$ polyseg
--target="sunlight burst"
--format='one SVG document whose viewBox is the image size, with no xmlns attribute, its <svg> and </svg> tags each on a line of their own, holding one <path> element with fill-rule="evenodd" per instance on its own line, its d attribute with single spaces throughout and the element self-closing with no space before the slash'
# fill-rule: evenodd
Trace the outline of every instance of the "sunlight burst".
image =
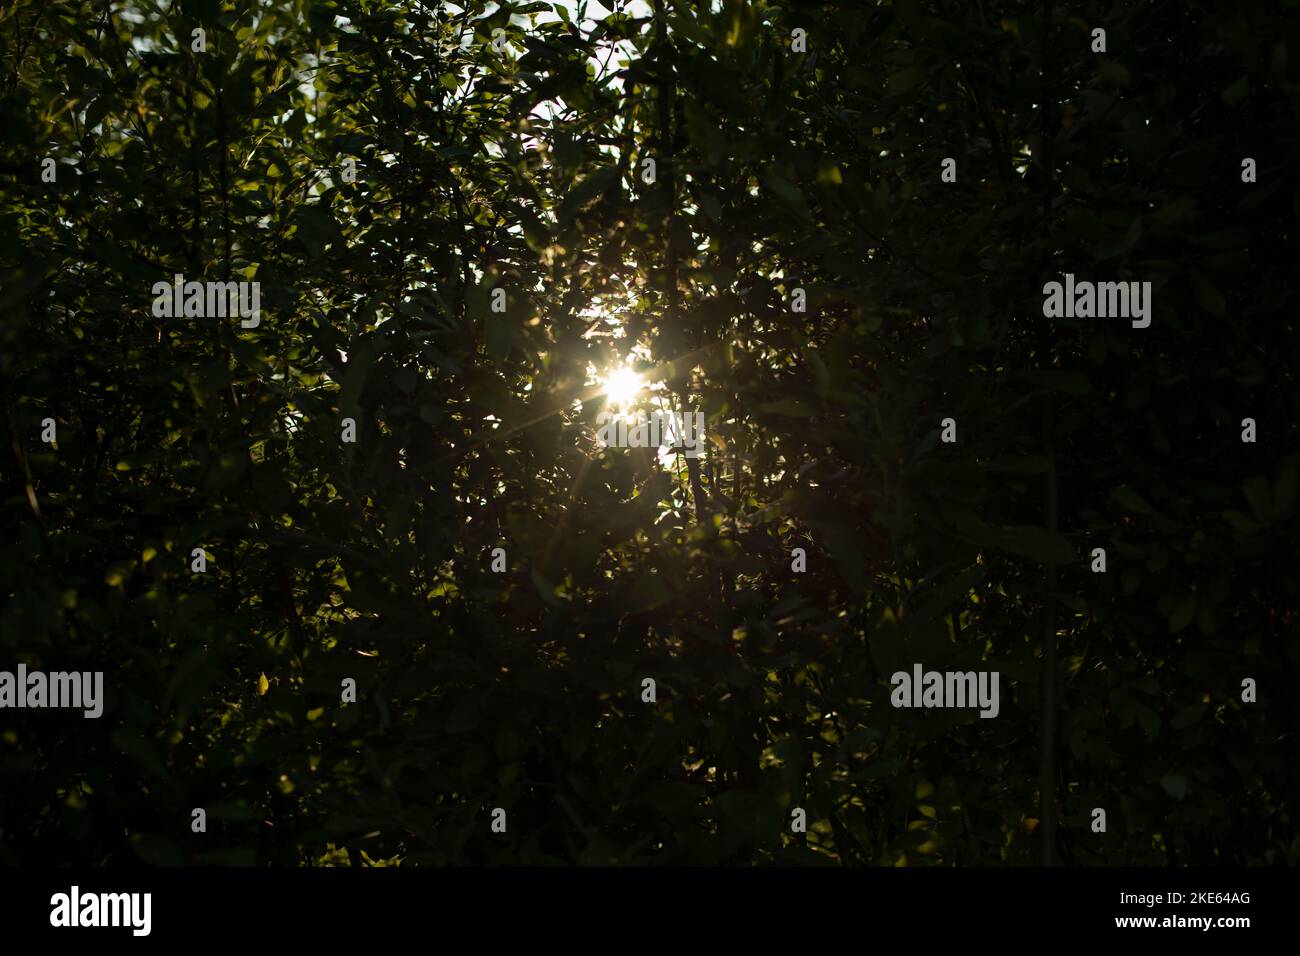
<svg viewBox="0 0 1300 956">
<path fill-rule="evenodd" d="M 626 408 L 646 386 L 645 379 L 630 367 L 623 367 L 610 372 L 603 380 L 601 384 L 602 391 L 611 407 L 618 408 Z"/>
</svg>

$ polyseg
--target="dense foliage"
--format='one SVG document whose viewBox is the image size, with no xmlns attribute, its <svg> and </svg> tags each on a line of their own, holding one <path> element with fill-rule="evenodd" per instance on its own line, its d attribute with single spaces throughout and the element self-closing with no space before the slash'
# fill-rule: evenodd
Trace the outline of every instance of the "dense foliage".
<svg viewBox="0 0 1300 956">
<path fill-rule="evenodd" d="M 105 713 L 0 711 L 0 862 L 180 864 L 473 863 L 1284 864 L 1300 858 L 1296 548 L 1300 348 L 1294 331 L 1300 28 L 1295 5 L 907 0 L 839 4 L 721 0 L 591 11 L 579 4 L 328 0 L 17 0 L 0 13 L 0 120 L 6 135 L 0 208 L 0 407 L 3 411 L 0 666 L 105 671 Z M 597 447 L 598 377 L 632 354 L 676 409 L 704 411 L 709 447 L 699 460 Z M 891 708 L 889 675 L 913 664 L 1001 672 L 1000 715 Z M 1042 286 L 1063 275 L 1153 282 L 1154 321 L 1044 319 Z M 186 279 L 260 281 L 262 322 L 152 316 L 153 283 Z M 808 834 L 791 833 L 792 808 L 808 810 Z M 207 574 L 191 573 L 193 548 L 207 550 Z M 1092 808 L 1107 809 L 1107 833 L 1091 831 Z M 957 443 L 939 441 L 944 417 L 956 419 Z M 490 831 L 495 807 L 508 811 L 508 833 Z M 339 702 L 347 677 L 358 681 L 358 703 Z"/>
</svg>

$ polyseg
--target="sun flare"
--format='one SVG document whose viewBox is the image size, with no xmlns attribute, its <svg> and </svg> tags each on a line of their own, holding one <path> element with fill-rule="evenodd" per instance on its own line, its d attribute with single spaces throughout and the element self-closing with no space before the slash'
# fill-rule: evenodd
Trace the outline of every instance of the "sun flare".
<svg viewBox="0 0 1300 956">
<path fill-rule="evenodd" d="M 601 381 L 601 389 L 611 407 L 618 408 L 626 408 L 645 387 L 646 383 L 642 376 L 629 367 L 622 367 L 611 372 Z"/>
</svg>

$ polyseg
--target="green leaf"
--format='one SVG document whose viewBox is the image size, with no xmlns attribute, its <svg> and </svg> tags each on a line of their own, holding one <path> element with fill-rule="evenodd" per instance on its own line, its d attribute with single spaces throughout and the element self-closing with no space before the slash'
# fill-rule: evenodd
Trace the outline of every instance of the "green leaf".
<svg viewBox="0 0 1300 956">
<path fill-rule="evenodd" d="M 769 168 L 764 175 L 770 190 L 787 203 L 801 210 L 805 208 L 805 198 L 797 186 Z"/>
<path fill-rule="evenodd" d="M 295 236 L 303 245 L 313 259 L 321 258 L 327 245 L 338 237 L 339 231 L 328 208 L 320 203 L 299 207 L 294 217 L 293 221 L 297 228 Z"/>
<path fill-rule="evenodd" d="M 1020 380 L 1030 384 L 1072 395 L 1087 395 L 1092 393 L 1093 388 L 1086 374 L 1080 371 L 1061 369 L 1026 370 L 1017 375 Z"/>
<path fill-rule="evenodd" d="M 112 107 L 112 100 L 107 96 L 100 96 L 87 108 L 84 123 L 84 129 L 91 130 L 102 122 Z"/>
<path fill-rule="evenodd" d="M 372 338 L 367 340 L 351 353 L 346 364 L 339 393 L 339 408 L 341 414 L 354 417 L 358 414 L 359 402 L 371 368 L 377 358 L 380 347 L 378 342 Z"/>
<path fill-rule="evenodd" d="M 126 727 L 119 727 L 112 731 L 108 737 L 115 747 L 129 756 L 144 770 L 151 775 L 160 777 L 165 775 L 165 768 L 157 747 L 152 739 Z"/>
<path fill-rule="evenodd" d="M 1161 778 L 1161 785 L 1168 794 L 1176 799 L 1181 801 L 1186 795 L 1188 787 L 1186 778 L 1184 776 L 1175 774 L 1168 774 Z"/>
<path fill-rule="evenodd" d="M 1078 556 L 1075 548 L 1064 535 L 1039 526 L 1008 526 L 996 530 L 996 542 L 1003 550 L 1047 564 L 1062 564 L 1074 562 Z"/>
<path fill-rule="evenodd" d="M 1273 513 L 1272 498 L 1270 483 L 1266 477 L 1261 475 L 1256 475 L 1246 480 L 1243 486 L 1244 493 L 1257 519 L 1262 523 L 1268 523 L 1272 518 Z"/>
<path fill-rule="evenodd" d="M 1037 453 L 1023 455 L 1009 456 L 1000 456 L 981 463 L 980 467 L 984 470 L 994 474 L 1030 475 L 1045 474 L 1050 468 L 1050 459 L 1045 455 Z"/>
<path fill-rule="evenodd" d="M 1120 486 L 1111 492 L 1112 499 L 1127 511 L 1138 514 L 1151 516 L 1155 514 L 1154 509 L 1138 492 L 1129 486 Z"/>
<path fill-rule="evenodd" d="M 812 376 L 817 394 L 824 397 L 827 393 L 829 388 L 829 374 L 825 364 L 822 360 L 816 349 L 806 347 L 803 351 L 803 357 Z"/>
<path fill-rule="evenodd" d="M 1197 601 L 1197 596 L 1195 592 L 1187 591 L 1180 599 L 1169 616 L 1168 626 L 1170 633 L 1178 633 L 1187 627 L 1195 617 Z"/>
<path fill-rule="evenodd" d="M 911 90 L 925 79 L 926 71 L 923 67 L 911 66 L 897 71 L 890 75 L 886 86 L 888 93 L 896 95 L 906 93 Z"/>
<path fill-rule="evenodd" d="M 1297 480 L 1300 475 L 1300 468 L 1295 458 L 1291 458 L 1278 468 L 1272 494 L 1274 518 L 1279 521 L 1289 519 L 1293 514 L 1295 509 L 1297 493 Z"/>
<path fill-rule="evenodd" d="M 557 210 L 557 219 L 563 222 L 568 222 L 592 203 L 618 181 L 618 168 L 613 166 L 607 166 L 596 171 L 583 179 L 564 197 Z"/>
<path fill-rule="evenodd" d="M 1098 75 L 1107 82 L 1122 86 L 1126 85 L 1130 82 L 1131 76 L 1129 70 L 1121 63 L 1114 59 L 1104 58 L 1098 65 Z"/>
<path fill-rule="evenodd" d="M 1159 715 L 1153 710 L 1141 704 L 1135 704 L 1135 711 L 1144 733 L 1148 738 L 1154 738 L 1159 734 L 1160 720 Z"/>
<path fill-rule="evenodd" d="M 695 192 L 699 208 L 713 221 L 718 222 L 722 220 L 723 212 L 720 204 L 715 194 L 703 188 L 697 188 Z"/>
<path fill-rule="evenodd" d="M 1234 509 L 1227 509 L 1222 516 L 1238 533 L 1249 535 L 1257 534 L 1262 527 L 1243 513 Z"/>
<path fill-rule="evenodd" d="M 1226 303 L 1222 294 L 1216 286 L 1199 270 L 1193 270 L 1190 274 L 1191 286 L 1198 305 L 1206 312 L 1217 317 L 1224 317 L 1226 313 Z"/>
<path fill-rule="evenodd" d="M 558 589 L 541 572 L 534 568 L 531 572 L 531 578 L 538 593 L 546 603 L 556 607 L 561 607 L 564 603 L 558 596 Z"/>
<path fill-rule="evenodd" d="M 509 312 L 496 312 L 489 310 L 484 317 L 485 329 L 485 348 L 490 359 L 501 360 L 508 356 L 513 345 L 516 328 L 516 324 Z"/>
<path fill-rule="evenodd" d="M 1124 594 L 1130 596 L 1136 593 L 1142 579 L 1142 571 L 1139 565 L 1129 565 L 1124 570 L 1121 576 L 1121 583 Z"/>
<path fill-rule="evenodd" d="M 1223 102 L 1230 107 L 1236 107 L 1244 101 L 1250 90 L 1250 80 L 1249 75 L 1243 75 L 1223 89 L 1220 95 Z"/>
<path fill-rule="evenodd" d="M 798 417 L 806 417 L 816 413 L 816 409 L 809 404 L 801 400 L 793 398 L 785 398 L 776 401 L 764 403 L 758 406 L 758 411 L 765 413 L 770 413 Z"/>
</svg>

